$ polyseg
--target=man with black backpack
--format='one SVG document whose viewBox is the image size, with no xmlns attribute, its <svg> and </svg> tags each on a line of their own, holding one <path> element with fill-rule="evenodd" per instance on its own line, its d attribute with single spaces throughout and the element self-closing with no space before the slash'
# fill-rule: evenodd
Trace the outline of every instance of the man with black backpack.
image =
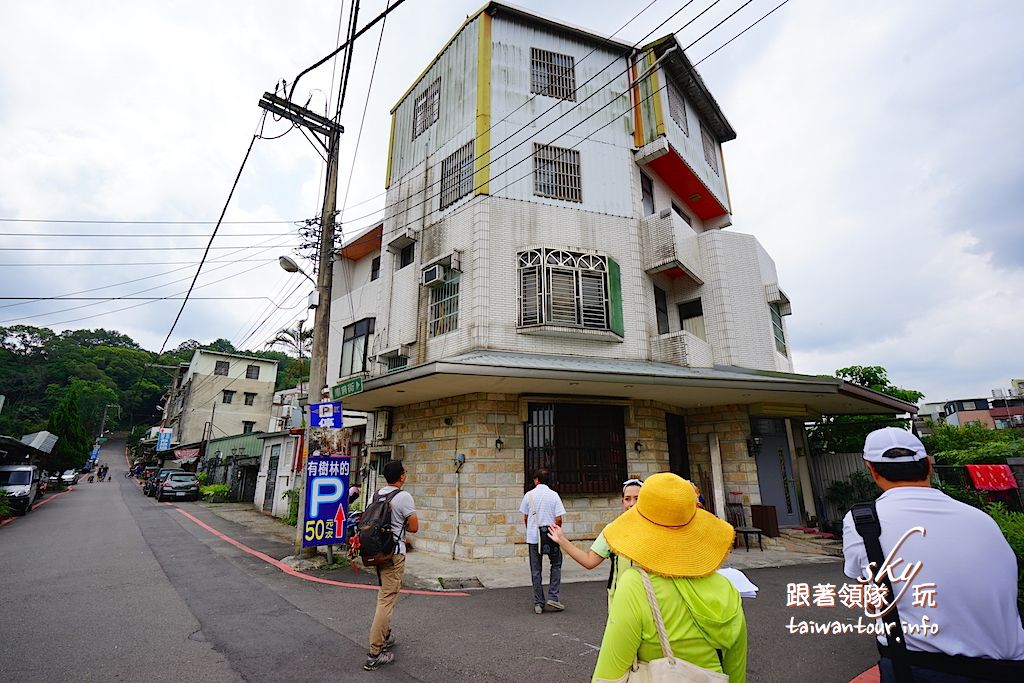
<svg viewBox="0 0 1024 683">
<path fill-rule="evenodd" d="M 882 683 L 927 682 L 1024 681 L 1024 631 L 1017 608 L 1017 559 L 995 522 L 987 513 L 960 502 L 931 487 L 931 462 L 921 441 L 907 430 L 887 427 L 868 434 L 862 455 L 882 495 L 874 502 L 857 504 L 844 520 L 843 545 L 846 575 L 864 582 L 873 581 L 893 604 L 864 607 L 869 616 L 879 615 L 888 635 L 878 637 Z"/>
<path fill-rule="evenodd" d="M 406 532 L 416 533 L 419 527 L 413 497 L 402 489 L 408 475 L 401 460 L 393 460 L 384 465 L 383 474 L 388 484 L 369 500 L 358 526 L 357 540 L 363 564 L 377 568 L 380 585 L 375 613 L 369 636 L 369 651 L 364 670 L 371 671 L 394 661 L 394 655 L 390 650 L 395 641 L 391 628 L 392 616 L 404 578 L 406 546 L 404 540 Z"/>
</svg>

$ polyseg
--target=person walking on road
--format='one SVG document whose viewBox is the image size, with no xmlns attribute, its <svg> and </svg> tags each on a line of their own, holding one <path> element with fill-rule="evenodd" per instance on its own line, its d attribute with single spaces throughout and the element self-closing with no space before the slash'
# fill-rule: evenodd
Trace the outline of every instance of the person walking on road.
<svg viewBox="0 0 1024 683">
<path fill-rule="evenodd" d="M 611 567 L 608 580 L 608 600 L 610 605 L 618 580 L 622 573 L 632 565 L 628 559 L 620 559 L 611 551 L 605 538 L 603 529 L 592 544 L 590 550 L 586 551 L 582 550 L 566 538 L 559 525 L 554 524 L 549 527 L 548 536 L 559 545 L 560 549 L 570 556 L 579 564 L 587 569 L 594 569 L 606 559 L 611 559 Z M 622 488 L 622 511 L 627 511 L 635 505 L 641 489 L 642 480 L 633 478 L 624 482 Z"/>
<path fill-rule="evenodd" d="M 742 683 L 746 680 L 747 632 L 740 594 L 727 577 L 716 572 L 732 550 L 736 532 L 730 524 L 697 507 L 697 495 L 690 481 L 665 471 L 648 477 L 641 489 L 636 504 L 603 529 L 610 548 L 622 559 L 630 559 L 634 565 L 623 572 L 613 598 L 593 677 L 594 681 L 621 681 L 636 662 L 645 663 L 671 656 L 678 665 L 674 680 L 725 680 Z M 689 669 L 703 677 L 689 677 L 678 668 Z"/>
<path fill-rule="evenodd" d="M 1024 681 L 1024 631 L 1017 608 L 1017 558 L 994 520 L 987 513 L 954 499 L 931 486 L 932 463 L 920 439 L 905 429 L 887 427 L 871 432 L 866 438 L 862 456 L 882 493 L 873 504 L 859 504 L 843 518 L 844 571 L 848 577 L 866 581 L 873 579 L 868 563 L 874 563 L 873 572 L 887 578 L 896 601 L 891 609 L 877 609 L 892 623 L 888 635 L 877 636 L 882 683 L 897 681 L 938 681 L 956 683 L 996 680 Z M 902 625 L 917 626 L 930 623 L 929 633 Z"/>
<path fill-rule="evenodd" d="M 544 610 L 561 611 L 565 608 L 559 600 L 562 554 L 558 544 L 548 536 L 551 525 L 562 526 L 565 509 L 559 495 L 550 488 L 551 475 L 548 469 L 540 468 L 533 473 L 534 488 L 525 494 L 520 507 L 526 529 L 526 535 L 532 578 L 535 614 L 542 614 Z M 542 555 L 548 556 L 550 567 L 548 595 L 545 601 L 542 577 Z"/>
<path fill-rule="evenodd" d="M 392 460 L 384 466 L 383 473 L 388 485 L 378 491 L 376 496 L 370 503 L 385 498 L 394 491 L 399 491 L 390 499 L 391 517 L 391 527 L 394 531 L 396 545 L 393 557 L 377 569 L 380 585 L 375 612 L 369 635 L 369 653 L 363 669 L 371 671 L 394 661 L 394 654 L 390 650 L 396 641 L 391 628 L 393 614 L 401 588 L 405 570 L 406 554 L 405 533 L 417 533 L 419 526 L 413 498 L 409 492 L 401 490 L 407 480 L 407 472 L 401 460 Z"/>
</svg>

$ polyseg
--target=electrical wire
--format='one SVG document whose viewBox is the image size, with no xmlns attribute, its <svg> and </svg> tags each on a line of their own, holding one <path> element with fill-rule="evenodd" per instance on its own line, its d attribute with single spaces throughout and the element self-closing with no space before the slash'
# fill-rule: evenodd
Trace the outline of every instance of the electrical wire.
<svg viewBox="0 0 1024 683">
<path fill-rule="evenodd" d="M 777 10 L 789 2 L 789 0 L 783 0 L 780 4 L 762 16 L 757 20 L 735 35 L 730 39 L 710 53 L 706 55 L 692 65 L 696 67 L 741 36 L 765 19 Z"/>
<path fill-rule="evenodd" d="M 102 219 L 57 219 L 0 217 L 0 223 L 43 223 L 76 224 L 147 225 L 200 225 L 204 226 L 215 225 L 247 225 L 295 223 L 295 220 L 285 220 L 281 219 L 273 220 L 225 221 L 220 222 L 212 221 L 153 220 L 124 220 Z"/>
<path fill-rule="evenodd" d="M 202 233 L 151 233 L 147 234 L 109 233 L 76 233 L 24 232 L 0 232 L 0 236 L 54 237 L 101 238 L 122 238 L 131 239 L 209 237 Z M 282 233 L 231 233 L 229 234 L 222 234 L 222 238 L 237 237 L 251 237 L 282 236 Z"/>
<path fill-rule="evenodd" d="M 255 249 L 259 247 L 253 246 L 211 246 L 209 244 L 205 247 L 156 246 L 152 247 L 0 247 L 0 251 L 60 251 L 64 252 L 73 251 L 164 251 L 203 250 L 207 253 L 212 250 Z M 282 245 L 297 248 L 298 244 Z M 205 258 L 198 262 L 202 264 Z"/>
</svg>

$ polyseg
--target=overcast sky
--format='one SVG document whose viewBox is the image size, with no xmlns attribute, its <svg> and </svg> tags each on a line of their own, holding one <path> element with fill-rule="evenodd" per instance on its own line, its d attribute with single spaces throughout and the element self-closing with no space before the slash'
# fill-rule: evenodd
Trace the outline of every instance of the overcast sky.
<svg viewBox="0 0 1024 683">
<path fill-rule="evenodd" d="M 787 322 L 797 371 L 817 375 L 851 364 L 885 366 L 896 385 L 922 390 L 931 401 L 982 396 L 1022 375 L 1024 264 L 1024 142 L 1024 44 L 1018 39 L 1024 4 L 1015 0 L 962 2 L 932 0 L 793 0 L 698 67 L 739 136 L 724 146 L 736 230 L 756 235 L 774 258 L 794 312 Z M 9 0 L 0 6 L 0 161 L 0 296 L 57 296 L 106 287 L 80 296 L 180 296 L 188 286 L 213 225 L 41 223 L 8 220 L 216 221 L 260 119 L 259 97 L 331 51 L 338 41 L 339 1 L 187 0 L 176 2 Z M 278 269 L 275 257 L 297 243 L 293 221 L 318 215 L 324 165 L 310 144 L 294 129 L 279 139 L 256 141 L 228 210 L 227 221 L 279 221 L 223 225 L 193 297 L 266 297 L 258 300 L 192 300 L 167 345 L 224 337 L 252 349 L 303 314 L 307 285 Z M 409 0 L 386 21 L 372 89 L 370 76 L 381 31 L 373 29 L 358 41 L 345 110 L 340 203 L 347 195 L 346 232 L 355 233 L 380 216 L 391 107 L 481 0 Z M 117 328 L 151 350 L 159 349 L 181 302 L 1 301 L 0 324 Z M 519 5 L 604 34 L 613 34 L 646 4 L 602 0 L 520 1 Z M 756 0 L 687 51 L 694 63 L 759 18 L 782 0 Z M 332 61 L 301 79 L 294 99 L 322 112 L 331 96 Z M 684 0 L 658 0 L 616 36 L 633 43 L 677 9 Z M 686 46 L 745 1 L 722 0 L 678 37 Z M 714 0 L 697 0 L 667 26 L 675 30 Z M 360 26 L 383 10 L 384 0 L 366 0 L 361 8 Z M 262 134 L 268 138 L 287 132 L 285 124 L 268 120 Z M 126 247 L 149 247 L 152 251 L 110 251 Z"/>
</svg>

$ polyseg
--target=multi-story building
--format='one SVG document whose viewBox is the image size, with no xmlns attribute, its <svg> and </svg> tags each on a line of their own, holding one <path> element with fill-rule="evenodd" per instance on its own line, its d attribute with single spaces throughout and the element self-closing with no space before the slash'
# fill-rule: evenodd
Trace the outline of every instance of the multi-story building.
<svg viewBox="0 0 1024 683">
<path fill-rule="evenodd" d="M 814 514 L 802 421 L 826 413 L 902 413 L 915 407 L 835 379 L 794 374 L 786 318 L 792 311 L 771 258 L 754 236 L 725 230 L 733 222 L 722 145 L 737 136 L 704 82 L 671 35 L 639 48 L 493 1 L 467 19 L 392 110 L 385 219 L 345 244 L 336 263 L 330 363 L 346 408 L 371 411 L 370 463 L 404 457 L 421 521 L 418 548 L 470 558 L 525 554 L 519 502 L 533 468 L 551 468 L 568 511 L 567 530 L 575 539 L 591 539 L 617 513 L 621 482 L 628 477 L 672 470 L 700 484 L 718 515 L 740 511 L 726 502 L 773 505 L 780 525 L 800 524 L 802 505 Z"/>
<path fill-rule="evenodd" d="M 277 371 L 277 361 L 234 354 L 197 349 L 188 364 L 180 365 L 173 380 L 169 398 L 165 404 L 163 425 L 173 429 L 173 442 L 180 444 L 196 443 L 209 436 L 218 437 L 267 431 L 270 425 Z M 212 422 L 212 432 L 208 431 Z"/>
</svg>

